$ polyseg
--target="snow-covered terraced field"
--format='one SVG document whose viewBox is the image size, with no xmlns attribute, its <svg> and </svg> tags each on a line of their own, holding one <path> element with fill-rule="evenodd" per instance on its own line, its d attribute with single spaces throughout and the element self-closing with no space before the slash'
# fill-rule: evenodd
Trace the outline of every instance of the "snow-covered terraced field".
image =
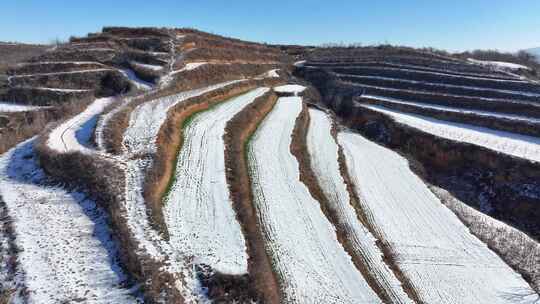
<svg viewBox="0 0 540 304">
<path fill-rule="evenodd" d="M 343 147 L 349 174 L 355 186 L 355 191 L 360 199 L 362 207 L 377 230 L 376 234 L 393 252 L 396 263 L 423 301 L 429 303 L 533 303 L 537 296 L 519 274 L 515 272 L 483 243 L 471 234 L 452 212 L 444 206 L 419 178 L 410 171 L 407 160 L 395 153 L 371 142 L 359 135 L 342 131 L 338 136 L 338 142 Z"/>
<path fill-rule="evenodd" d="M 48 147 L 56 151 L 61 153 L 76 152 L 89 153 L 93 151 L 90 140 L 100 114 L 102 113 L 104 109 L 115 101 L 115 98 L 98 98 L 82 112 L 71 119 L 68 120 L 57 127 L 50 133 L 47 143 Z"/>
<path fill-rule="evenodd" d="M 166 119 L 168 110 L 177 104 L 190 98 L 196 97 L 217 89 L 239 82 L 240 80 L 236 80 L 212 85 L 204 88 L 188 91 L 147 102 L 142 104 L 133 110 L 130 117 L 129 125 L 124 135 L 123 143 L 127 153 L 132 154 L 154 153 L 156 149 L 155 141 L 160 128 Z"/>
<path fill-rule="evenodd" d="M 376 105 L 362 105 L 361 106 L 387 115 L 398 122 L 437 136 L 460 142 L 464 142 L 480 146 L 509 155 L 530 160 L 536 162 L 540 162 L 540 138 L 481 127 L 467 124 L 450 122 L 429 117 L 410 113 L 403 112 Z"/>
<path fill-rule="evenodd" d="M 472 114 L 480 116 L 493 117 L 512 120 L 527 122 L 531 123 L 540 124 L 540 119 L 538 118 L 522 116 L 522 115 L 509 114 L 505 114 L 497 112 L 484 111 L 445 106 L 422 103 L 406 101 L 395 98 L 373 95 L 366 94 L 361 96 L 363 99 L 374 100 L 386 102 L 392 104 L 399 104 L 422 108 L 431 109 L 450 112 L 468 114 Z"/>
<path fill-rule="evenodd" d="M 319 110 L 309 109 L 310 121 L 307 137 L 307 146 L 312 168 L 322 189 L 330 204 L 329 208 L 338 214 L 340 223 L 348 230 L 347 240 L 352 244 L 355 255 L 362 257 L 363 261 L 376 282 L 384 291 L 393 303 L 413 303 L 404 291 L 400 282 L 385 262 L 381 250 L 377 247 L 375 238 L 366 227 L 362 225 L 354 208 L 351 204 L 351 199 L 344 180 L 341 174 L 338 159 L 338 145 L 331 133 L 332 127 L 331 117 Z"/>
<path fill-rule="evenodd" d="M 480 92 L 488 91 L 517 95 L 514 97 L 519 98 L 521 94 L 521 96 L 532 97 L 536 97 L 540 98 L 540 94 L 532 92 L 512 90 L 509 90 L 490 88 L 473 86 L 457 85 L 442 83 L 420 81 L 400 78 L 384 77 L 380 76 L 362 75 L 336 74 L 339 77 L 348 77 L 358 79 L 375 80 L 379 80 L 399 83 L 418 84 L 427 87 L 436 91 L 437 89 L 442 87 L 469 90 Z"/>
<path fill-rule="evenodd" d="M 446 94 L 434 92 L 427 92 L 411 90 L 403 89 L 398 89 L 380 86 L 376 86 L 360 84 L 355 83 L 351 82 L 346 82 L 347 84 L 368 89 L 373 89 L 384 92 L 398 93 L 411 94 L 420 94 L 432 96 L 442 96 L 446 97 L 450 100 L 454 98 L 467 98 L 472 99 L 479 102 L 480 105 L 483 102 L 489 103 L 490 102 L 525 105 L 538 108 L 540 105 L 538 102 L 525 101 L 521 100 L 509 99 L 491 98 L 471 96 L 451 94 Z"/>
<path fill-rule="evenodd" d="M 513 70 L 517 70 L 521 69 L 530 70 L 530 68 L 526 66 L 514 63 L 497 61 L 490 61 L 478 60 L 470 58 L 469 57 L 468 61 L 477 64 L 489 67 L 507 69 Z"/>
<path fill-rule="evenodd" d="M 227 184 L 225 173 L 224 137 L 226 124 L 230 120 L 247 105 L 268 91 L 268 88 L 260 88 L 225 102 L 201 113 L 195 115 L 185 128 L 183 133 L 184 141 L 178 157 L 174 182 L 165 200 L 164 215 L 168 230 L 171 245 L 185 254 L 194 257 L 196 264 L 205 264 L 220 272 L 230 274 L 247 274 L 247 255 L 245 241 L 234 211 Z"/>
<path fill-rule="evenodd" d="M 17 261 L 19 265 L 16 278 L 21 281 L 18 285 L 26 287 L 29 303 L 72 303 L 76 302 L 95 303 L 134 303 L 138 301 L 132 294 L 135 290 L 129 290 L 124 287 L 127 279 L 117 261 L 117 249 L 107 225 L 107 217 L 104 211 L 81 193 L 67 191 L 58 187 L 45 185 L 46 179 L 44 173 L 37 165 L 33 155 L 33 147 L 35 140 L 30 140 L 19 145 L 0 157 L 0 195 L 6 203 L 15 233 L 15 242 L 19 250 Z"/>
<path fill-rule="evenodd" d="M 520 79 L 509 80 L 511 79 L 501 79 L 479 76 L 474 76 L 456 75 L 447 73 L 432 71 L 423 71 L 406 68 L 379 67 L 378 70 L 391 72 L 391 71 L 412 73 L 420 75 L 424 74 L 425 75 L 434 75 L 443 76 L 447 78 L 454 78 L 474 80 L 483 80 L 495 83 L 512 83 L 517 84 L 521 83 L 525 84 L 530 83 L 526 80 Z M 344 71 L 349 70 L 355 69 L 355 67 L 340 67 L 339 69 Z"/>
<path fill-rule="evenodd" d="M 267 241 L 267 249 L 272 259 L 274 268 L 281 285 L 284 297 L 283 301 L 287 303 L 381 303 L 380 299 L 371 289 L 337 239 L 336 230 L 323 213 L 318 202 L 311 196 L 308 189 L 299 179 L 299 163 L 290 151 L 291 137 L 296 119 L 302 109 L 302 100 L 298 97 L 285 97 L 279 99 L 275 107 L 261 124 L 251 140 L 249 147 L 248 158 L 255 206 L 262 225 L 261 229 Z"/>
</svg>

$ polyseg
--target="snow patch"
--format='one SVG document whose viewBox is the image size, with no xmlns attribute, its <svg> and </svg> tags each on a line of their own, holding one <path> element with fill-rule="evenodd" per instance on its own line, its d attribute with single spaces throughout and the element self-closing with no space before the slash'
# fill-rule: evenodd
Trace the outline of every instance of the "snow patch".
<svg viewBox="0 0 540 304">
<path fill-rule="evenodd" d="M 362 104 L 360 106 L 388 115 L 398 122 L 437 136 L 460 142 L 465 142 L 517 157 L 526 159 L 540 163 L 540 138 L 481 127 L 467 124 L 451 122 L 432 118 L 425 116 L 403 112 L 376 105 L 366 105 Z"/>
<path fill-rule="evenodd" d="M 90 154 L 95 150 L 91 147 L 90 140 L 99 116 L 107 106 L 114 102 L 115 98 L 101 98 L 97 99 L 82 112 L 74 117 L 68 120 L 57 127 L 51 132 L 47 141 L 48 147 L 60 153 L 77 152 Z"/>
<path fill-rule="evenodd" d="M 530 68 L 526 66 L 518 64 L 507 62 L 495 61 L 491 61 L 477 60 L 472 58 L 468 58 L 468 61 L 477 64 L 485 66 L 504 69 L 517 70 L 521 69 L 530 70 Z"/>
<path fill-rule="evenodd" d="M 40 110 L 50 108 L 50 107 L 43 106 L 45 107 L 36 106 L 32 106 L 17 104 L 5 102 L 0 102 L 0 113 L 24 112 Z"/>
</svg>

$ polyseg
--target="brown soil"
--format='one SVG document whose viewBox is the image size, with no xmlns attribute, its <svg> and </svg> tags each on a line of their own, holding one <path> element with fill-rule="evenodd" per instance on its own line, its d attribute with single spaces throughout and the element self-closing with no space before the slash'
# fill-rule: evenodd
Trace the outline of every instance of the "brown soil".
<svg viewBox="0 0 540 304">
<path fill-rule="evenodd" d="M 258 298 L 264 303 L 280 303 L 281 296 L 278 281 L 272 269 L 271 260 L 266 251 L 264 237 L 261 231 L 256 209 L 254 205 L 248 166 L 246 146 L 249 139 L 256 130 L 260 123 L 273 108 L 277 100 L 277 96 L 272 92 L 260 97 L 228 122 L 224 139 L 226 147 L 225 153 L 226 175 L 237 218 L 240 223 L 246 239 L 246 244 L 249 256 L 248 268 L 252 284 L 249 293 L 255 294 L 253 298 Z"/>
</svg>

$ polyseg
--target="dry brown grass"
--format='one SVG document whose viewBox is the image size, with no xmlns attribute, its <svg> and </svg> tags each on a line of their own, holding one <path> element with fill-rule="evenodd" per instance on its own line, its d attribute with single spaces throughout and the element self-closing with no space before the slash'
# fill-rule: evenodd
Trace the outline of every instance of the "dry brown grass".
<svg viewBox="0 0 540 304">
<path fill-rule="evenodd" d="M 0 155 L 19 143 L 45 130 L 50 123 L 57 122 L 80 112 L 91 102 L 92 98 L 86 98 L 86 99 L 73 102 L 67 103 L 55 108 L 42 110 L 16 113 L 10 113 L 6 115 L 8 121 L 5 126 L 0 126 Z M 1 113 L 0 118 L 3 116 Z"/>
<path fill-rule="evenodd" d="M 273 271 L 270 258 L 267 254 L 265 247 L 265 240 L 261 230 L 257 212 L 253 202 L 253 197 L 249 175 L 246 146 L 249 139 L 256 130 L 259 124 L 273 108 L 277 100 L 277 96 L 271 92 L 260 97 L 228 122 L 224 139 L 225 143 L 225 150 L 226 176 L 233 204 L 238 220 L 241 225 L 246 241 L 246 245 L 249 256 L 248 267 L 251 283 L 249 293 L 253 294 L 252 298 L 259 298 L 265 303 L 280 303 L 280 291 L 278 281 Z"/>
</svg>

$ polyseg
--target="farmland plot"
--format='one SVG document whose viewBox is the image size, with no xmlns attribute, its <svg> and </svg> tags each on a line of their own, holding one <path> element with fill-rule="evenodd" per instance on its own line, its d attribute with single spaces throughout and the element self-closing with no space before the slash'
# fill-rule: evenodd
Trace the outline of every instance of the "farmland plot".
<svg viewBox="0 0 540 304">
<path fill-rule="evenodd" d="M 421 299 L 427 303 L 532 303 L 537 296 L 520 275 L 515 272 L 483 243 L 471 234 L 452 212 L 441 204 L 437 198 L 418 177 L 410 171 L 407 161 L 396 153 L 375 144 L 356 134 L 343 132 L 338 135 L 338 142 L 343 147 L 349 174 L 355 186 L 355 190 L 368 217 L 377 230 L 375 234 L 389 247 L 399 268 L 409 280 Z"/>
<path fill-rule="evenodd" d="M 241 229 L 233 209 L 225 174 L 224 136 L 226 124 L 230 120 L 247 105 L 270 89 L 260 88 L 232 99 L 194 116 L 184 130 L 184 141 L 178 157 L 174 182 L 165 201 L 164 214 L 169 233 L 171 245 L 185 254 L 195 258 L 195 263 L 209 265 L 214 269 L 223 273 L 234 274 L 242 274 L 247 273 L 247 256 L 245 242 Z"/>
<path fill-rule="evenodd" d="M 6 204 L 14 225 L 16 245 L 19 249 L 17 274 L 18 286 L 25 286 L 28 291 L 28 299 L 30 303 L 57 303 L 80 302 L 103 303 L 134 303 L 139 301 L 131 295 L 132 291 L 123 287 L 127 279 L 117 262 L 117 248 L 108 229 L 106 212 L 81 193 L 67 191 L 61 188 L 45 186 L 46 178 L 43 171 L 38 167 L 34 158 L 33 146 L 36 141 L 32 139 L 17 146 L 0 158 L 0 195 Z"/>
<path fill-rule="evenodd" d="M 338 240 L 335 229 L 322 212 L 319 204 L 310 194 L 308 189 L 299 179 L 299 163 L 290 151 L 292 133 L 296 118 L 302 110 L 302 100 L 298 97 L 285 97 L 279 99 L 273 111 L 268 115 L 254 135 L 249 148 L 248 157 L 255 206 L 262 225 L 261 229 L 267 240 L 266 245 L 282 288 L 285 303 L 381 303 L 380 299 L 370 288 Z"/>
<path fill-rule="evenodd" d="M 239 80 L 216 84 L 203 88 L 184 92 L 174 95 L 161 98 L 139 105 L 131 114 L 129 124 L 124 135 L 123 145 L 128 154 L 133 154 L 156 153 L 156 148 L 155 141 L 160 128 L 166 119 L 168 110 L 177 104 L 191 98 L 202 95 L 211 91 L 239 82 Z"/>
<path fill-rule="evenodd" d="M 394 303 L 412 303 L 404 291 L 399 281 L 383 260 L 382 251 L 377 247 L 375 238 L 366 227 L 361 224 L 354 208 L 351 204 L 351 199 L 344 180 L 341 174 L 338 159 L 338 146 L 331 133 L 332 125 L 331 117 L 321 111 L 312 109 L 309 111 L 310 121 L 307 137 L 307 145 L 312 168 L 322 189 L 330 204 L 329 208 L 338 214 L 340 223 L 348 230 L 346 238 L 352 245 L 355 255 L 360 256 L 377 283 Z"/>
<path fill-rule="evenodd" d="M 460 123 L 449 122 L 432 118 L 425 116 L 407 113 L 375 105 L 360 105 L 363 107 L 388 115 L 398 122 L 437 136 L 456 141 L 464 142 L 481 146 L 506 154 L 538 162 L 540 161 L 540 138 L 523 135 Z"/>
</svg>

